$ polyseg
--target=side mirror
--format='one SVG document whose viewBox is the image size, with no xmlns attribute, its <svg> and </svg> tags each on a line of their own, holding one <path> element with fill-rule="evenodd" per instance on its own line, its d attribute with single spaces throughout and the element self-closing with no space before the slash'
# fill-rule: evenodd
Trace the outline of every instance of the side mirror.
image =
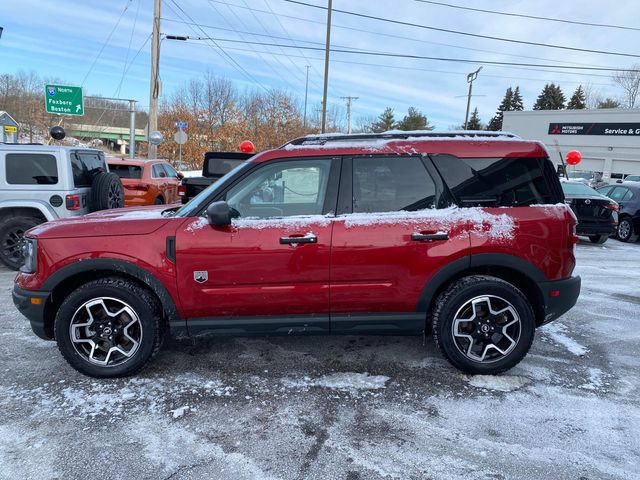
<svg viewBox="0 0 640 480">
<path fill-rule="evenodd" d="M 615 182 L 618 183 L 623 183 L 623 180 L 621 179 L 619 179 Z"/>
<path fill-rule="evenodd" d="M 177 172 L 177 178 L 181 180 L 184 179 L 184 174 L 180 173 L 182 172 Z"/>
<path fill-rule="evenodd" d="M 210 204 L 207 209 L 207 218 L 210 225 L 217 226 L 226 226 L 231 224 L 231 220 L 236 216 L 232 214 L 232 210 L 228 204 L 224 201 L 218 201 Z"/>
</svg>

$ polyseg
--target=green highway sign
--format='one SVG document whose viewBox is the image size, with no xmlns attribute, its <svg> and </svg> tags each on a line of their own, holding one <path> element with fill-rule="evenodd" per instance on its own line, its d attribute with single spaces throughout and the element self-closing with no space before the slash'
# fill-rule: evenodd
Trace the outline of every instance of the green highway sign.
<svg viewBox="0 0 640 480">
<path fill-rule="evenodd" d="M 46 85 L 45 90 L 45 105 L 47 113 L 67 115 L 71 115 L 84 116 L 84 111 L 82 87 L 56 85 Z"/>
</svg>

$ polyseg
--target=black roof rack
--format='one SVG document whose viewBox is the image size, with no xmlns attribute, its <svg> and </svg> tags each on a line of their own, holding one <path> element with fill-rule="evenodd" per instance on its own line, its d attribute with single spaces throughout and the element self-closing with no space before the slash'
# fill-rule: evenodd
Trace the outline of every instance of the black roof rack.
<svg viewBox="0 0 640 480">
<path fill-rule="evenodd" d="M 41 143 L 35 143 L 37 142 L 30 143 L 26 143 L 8 142 L 0 142 L 0 144 L 5 145 L 44 145 Z"/>
<path fill-rule="evenodd" d="M 297 138 L 282 146 L 291 145 L 297 146 L 304 145 L 323 145 L 330 142 L 352 141 L 381 139 L 390 140 L 399 140 L 411 138 L 506 138 L 512 138 L 516 139 L 521 138 L 514 134 L 507 132 L 459 131 L 440 132 L 390 132 L 376 133 L 354 134 L 312 134 Z"/>
</svg>

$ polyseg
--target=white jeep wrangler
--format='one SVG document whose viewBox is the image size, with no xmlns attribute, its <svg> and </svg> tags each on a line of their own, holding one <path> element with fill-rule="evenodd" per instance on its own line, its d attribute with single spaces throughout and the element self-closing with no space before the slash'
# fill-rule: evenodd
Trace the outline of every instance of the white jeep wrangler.
<svg viewBox="0 0 640 480">
<path fill-rule="evenodd" d="M 124 194 L 122 184 L 116 174 L 110 173 L 103 153 L 99 150 L 70 147 L 24 144 L 0 144 L 0 261 L 12 269 L 17 270 L 23 264 L 22 237 L 25 231 L 41 223 L 61 218 L 80 215 L 99 210 L 124 207 Z"/>
</svg>

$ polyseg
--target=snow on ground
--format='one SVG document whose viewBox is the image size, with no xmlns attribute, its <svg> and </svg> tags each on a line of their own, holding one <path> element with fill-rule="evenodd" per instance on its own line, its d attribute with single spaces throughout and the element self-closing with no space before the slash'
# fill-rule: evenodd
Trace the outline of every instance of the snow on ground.
<svg viewBox="0 0 640 480">
<path fill-rule="evenodd" d="M 581 242 L 577 249 L 578 271 L 584 281 L 577 307 L 557 321 L 539 329 L 530 354 L 518 366 L 500 376 L 467 376 L 448 365 L 434 348 L 431 338 L 381 336 L 246 338 L 214 338 L 170 342 L 148 368 L 132 379 L 98 380 L 79 375 L 63 361 L 54 344 L 37 339 L 10 302 L 13 272 L 0 270 L 0 480 L 21 478 L 252 479 L 589 479 L 640 479 L 640 244 L 628 245 L 610 239 L 603 247 Z"/>
</svg>

